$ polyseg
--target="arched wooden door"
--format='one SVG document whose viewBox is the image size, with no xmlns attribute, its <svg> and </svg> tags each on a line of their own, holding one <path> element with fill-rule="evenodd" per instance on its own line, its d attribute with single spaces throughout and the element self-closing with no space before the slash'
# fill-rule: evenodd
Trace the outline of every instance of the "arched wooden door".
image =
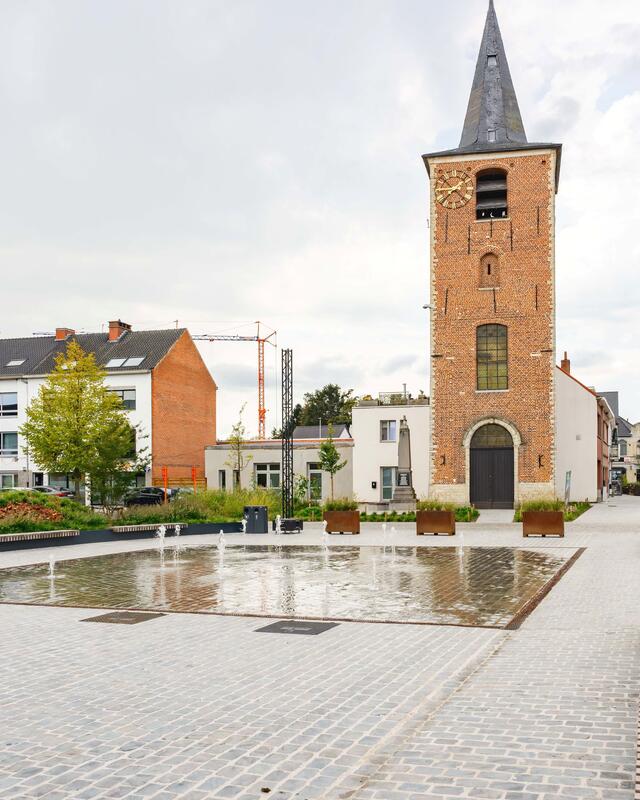
<svg viewBox="0 0 640 800">
<path fill-rule="evenodd" d="M 470 499 L 472 504 L 479 508 L 489 509 L 494 508 L 501 509 L 514 508 L 514 453 L 513 440 L 508 430 L 500 425 L 490 423 L 479 428 L 472 437 L 470 448 Z"/>
</svg>

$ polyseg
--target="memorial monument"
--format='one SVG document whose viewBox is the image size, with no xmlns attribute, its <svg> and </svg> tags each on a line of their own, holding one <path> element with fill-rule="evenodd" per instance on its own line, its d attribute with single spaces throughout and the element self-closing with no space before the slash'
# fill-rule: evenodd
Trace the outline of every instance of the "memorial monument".
<svg viewBox="0 0 640 800">
<path fill-rule="evenodd" d="M 391 503 L 391 508 L 400 511 L 415 511 L 416 505 L 416 496 L 412 482 L 410 431 L 405 415 L 400 421 L 398 443 L 398 459 L 397 478 Z"/>
</svg>

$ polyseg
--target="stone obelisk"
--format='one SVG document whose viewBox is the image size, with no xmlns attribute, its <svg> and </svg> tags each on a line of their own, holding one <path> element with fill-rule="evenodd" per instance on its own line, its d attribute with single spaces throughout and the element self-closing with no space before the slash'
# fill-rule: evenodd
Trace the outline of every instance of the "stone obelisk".
<svg viewBox="0 0 640 800">
<path fill-rule="evenodd" d="M 393 508 L 400 510 L 415 510 L 416 502 L 416 496 L 412 482 L 410 431 L 405 415 L 400 422 L 398 444 L 398 460 L 397 479 L 391 504 Z"/>
</svg>

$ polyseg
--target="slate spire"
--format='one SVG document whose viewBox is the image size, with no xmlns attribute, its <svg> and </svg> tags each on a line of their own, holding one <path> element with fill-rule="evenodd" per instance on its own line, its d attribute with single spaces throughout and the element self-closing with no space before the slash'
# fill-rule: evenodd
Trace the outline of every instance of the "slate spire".
<svg viewBox="0 0 640 800">
<path fill-rule="evenodd" d="M 522 120 L 494 7 L 493 0 L 490 0 L 485 26 L 459 148 L 474 147 L 490 150 L 493 144 L 528 143 Z"/>
</svg>

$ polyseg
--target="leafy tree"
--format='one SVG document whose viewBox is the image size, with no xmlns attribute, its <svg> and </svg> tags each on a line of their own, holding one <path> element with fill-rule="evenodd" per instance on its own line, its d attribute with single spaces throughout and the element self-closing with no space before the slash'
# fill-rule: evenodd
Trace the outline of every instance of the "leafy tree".
<svg viewBox="0 0 640 800">
<path fill-rule="evenodd" d="M 352 409 L 357 401 L 352 389 L 344 391 L 337 384 L 327 384 L 326 386 L 312 393 L 306 393 L 297 424 L 302 425 L 318 425 L 321 420 L 323 424 L 351 424 Z"/>
<path fill-rule="evenodd" d="M 246 404 L 241 407 L 239 414 L 238 422 L 232 426 L 232 432 L 228 440 L 230 447 L 230 458 L 224 463 L 233 470 L 237 471 L 238 479 L 237 487 L 233 488 L 242 489 L 242 472 L 245 467 L 253 458 L 244 452 L 244 448 L 246 441 L 246 429 L 242 419 Z"/>
<path fill-rule="evenodd" d="M 140 448 L 141 435 L 139 429 L 127 425 L 127 429 L 120 426 L 112 428 L 98 444 L 96 462 L 90 473 L 90 486 L 92 498 L 99 498 L 100 504 L 105 507 L 107 513 L 111 513 L 115 506 L 119 505 L 126 491 L 132 488 L 137 474 L 144 473 L 149 465 L 151 459 L 147 448 Z"/>
<path fill-rule="evenodd" d="M 80 483 L 93 475 L 98 485 L 127 470 L 127 463 L 131 457 L 131 428 L 121 400 L 104 385 L 105 371 L 96 364 L 93 354 L 86 354 L 76 340 L 72 340 L 65 351 L 56 357 L 54 368 L 27 409 L 27 421 L 20 430 L 32 458 L 45 471 L 70 474 L 74 480 L 76 497 L 80 498 Z"/>
<path fill-rule="evenodd" d="M 346 461 L 341 461 L 339 453 L 334 443 L 332 436 L 332 429 L 330 425 L 329 430 L 329 438 L 322 442 L 319 449 L 319 462 L 322 470 L 330 474 L 331 498 L 332 502 L 334 498 L 334 476 L 346 465 Z"/>
</svg>

